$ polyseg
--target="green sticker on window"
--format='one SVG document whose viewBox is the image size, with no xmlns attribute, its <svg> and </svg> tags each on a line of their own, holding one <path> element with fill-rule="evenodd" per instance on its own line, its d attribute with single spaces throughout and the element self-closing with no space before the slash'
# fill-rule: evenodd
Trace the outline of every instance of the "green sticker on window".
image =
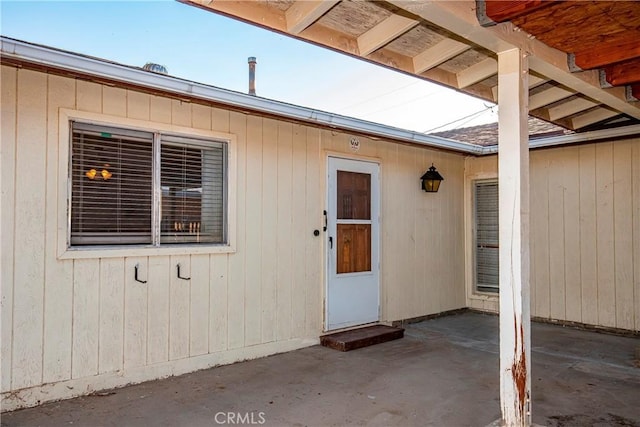
<svg viewBox="0 0 640 427">
<path fill-rule="evenodd" d="M 112 137 L 112 134 L 104 132 L 101 132 L 101 136 L 103 137 L 110 138 Z"/>
</svg>

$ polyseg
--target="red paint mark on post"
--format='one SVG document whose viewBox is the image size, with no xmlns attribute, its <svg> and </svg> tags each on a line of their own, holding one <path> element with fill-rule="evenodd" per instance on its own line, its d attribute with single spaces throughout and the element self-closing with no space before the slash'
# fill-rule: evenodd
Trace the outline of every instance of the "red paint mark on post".
<svg viewBox="0 0 640 427">
<path fill-rule="evenodd" d="M 522 344 L 518 350 L 517 342 L 514 351 L 514 362 L 511 369 L 518 396 L 518 406 L 519 418 L 522 419 L 526 416 L 525 411 L 525 406 L 528 395 L 526 388 L 527 380 L 527 371 L 526 356 L 524 346 L 524 331 L 521 324 L 518 336 Z M 515 324 L 515 317 L 514 319 L 514 326 Z"/>
</svg>

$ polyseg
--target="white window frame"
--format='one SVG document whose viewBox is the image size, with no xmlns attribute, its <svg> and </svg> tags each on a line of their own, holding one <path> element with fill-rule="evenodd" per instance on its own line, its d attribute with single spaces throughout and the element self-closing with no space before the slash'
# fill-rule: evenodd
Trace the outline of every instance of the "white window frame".
<svg viewBox="0 0 640 427">
<path fill-rule="evenodd" d="M 479 181 L 490 181 L 499 179 L 496 171 L 469 173 L 465 178 L 465 277 L 467 300 L 467 305 L 474 308 L 493 310 L 497 309 L 496 305 L 499 297 L 499 293 L 479 291 L 476 285 L 476 238 L 475 209 L 475 183 Z"/>
<path fill-rule="evenodd" d="M 231 253 L 236 251 L 235 244 L 236 240 L 237 146 L 236 137 L 231 134 L 161 123 L 60 108 L 59 114 L 58 133 L 59 152 L 58 165 L 58 227 L 57 234 L 59 259 L 99 258 L 108 257 L 198 254 Z M 226 207 L 226 243 L 205 244 L 201 243 L 185 243 L 177 245 L 141 245 L 121 246 L 117 245 L 89 246 L 70 246 L 70 227 L 69 202 L 71 198 L 71 183 L 69 178 L 71 139 L 71 121 L 76 121 L 100 126 L 119 127 L 155 133 L 164 133 L 192 138 L 207 139 L 227 143 L 227 165 L 226 186 L 227 190 Z"/>
<path fill-rule="evenodd" d="M 487 184 L 498 184 L 498 178 L 491 178 L 489 179 L 476 179 L 472 181 L 473 212 L 473 254 L 474 252 L 473 261 L 473 285 L 474 293 L 494 296 L 499 295 L 499 283 L 497 289 L 494 291 L 479 289 L 478 278 L 478 233 L 477 210 L 477 196 L 476 191 L 478 184 L 484 183 Z M 498 263 L 499 261 L 499 254 L 498 256 Z"/>
</svg>

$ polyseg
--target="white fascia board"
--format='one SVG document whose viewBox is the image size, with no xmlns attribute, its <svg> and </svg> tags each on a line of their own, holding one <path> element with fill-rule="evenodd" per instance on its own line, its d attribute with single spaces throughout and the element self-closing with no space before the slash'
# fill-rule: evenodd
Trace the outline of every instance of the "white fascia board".
<svg viewBox="0 0 640 427">
<path fill-rule="evenodd" d="M 196 98 L 230 106 L 241 109 L 269 114 L 299 121 L 314 123 L 333 128 L 367 134 L 372 136 L 431 147 L 478 155 L 482 153 L 482 147 L 476 145 L 438 137 L 344 116 L 263 98 L 156 73 L 95 58 L 11 39 L 0 37 L 0 53 L 4 57 L 49 67 L 158 90 L 191 98 Z"/>
</svg>

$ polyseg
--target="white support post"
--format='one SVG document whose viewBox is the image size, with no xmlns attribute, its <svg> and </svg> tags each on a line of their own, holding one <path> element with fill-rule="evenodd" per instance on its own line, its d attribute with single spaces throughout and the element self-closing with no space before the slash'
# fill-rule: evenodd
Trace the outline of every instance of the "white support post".
<svg viewBox="0 0 640 427">
<path fill-rule="evenodd" d="M 512 427 L 531 426 L 530 292 L 529 205 L 528 94 L 528 62 L 525 54 L 519 49 L 511 49 L 498 54 L 499 146 L 499 242 L 500 350 L 500 395 L 503 426 Z"/>
</svg>

